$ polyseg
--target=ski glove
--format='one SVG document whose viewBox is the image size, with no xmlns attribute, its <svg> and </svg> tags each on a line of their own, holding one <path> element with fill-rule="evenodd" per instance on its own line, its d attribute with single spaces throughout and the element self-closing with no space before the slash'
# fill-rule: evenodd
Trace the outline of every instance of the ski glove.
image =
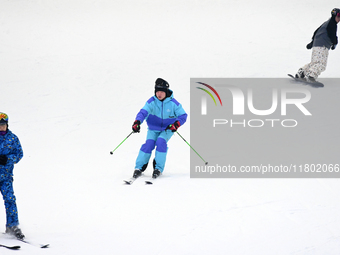
<svg viewBox="0 0 340 255">
<path fill-rule="evenodd" d="M 3 155 L 0 155 L 0 165 L 6 165 L 8 160 L 7 156 Z"/>
<path fill-rule="evenodd" d="M 332 50 L 334 50 L 336 48 L 337 44 L 332 44 L 331 49 Z"/>
<path fill-rule="evenodd" d="M 306 45 L 306 47 L 309 51 L 310 48 L 311 50 L 313 46 L 313 41 L 311 42 L 310 43 Z"/>
<path fill-rule="evenodd" d="M 138 132 L 139 134 L 140 130 L 140 126 L 141 122 L 139 120 L 135 120 L 132 126 L 132 130 L 136 133 Z"/>
<path fill-rule="evenodd" d="M 169 125 L 166 129 L 170 129 L 172 132 L 176 132 L 177 130 L 180 126 L 181 125 L 179 121 L 178 121 L 174 122 L 174 123 Z"/>
</svg>

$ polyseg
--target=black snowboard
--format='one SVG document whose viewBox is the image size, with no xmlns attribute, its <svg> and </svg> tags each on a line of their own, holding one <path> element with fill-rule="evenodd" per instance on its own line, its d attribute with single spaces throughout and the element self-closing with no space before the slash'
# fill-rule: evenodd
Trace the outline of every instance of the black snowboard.
<svg viewBox="0 0 340 255">
<path fill-rule="evenodd" d="M 292 75 L 293 74 L 288 74 L 288 76 L 294 79 L 294 80 L 303 84 L 311 86 L 315 88 L 319 88 L 324 87 L 324 84 L 320 82 L 316 81 L 315 82 L 311 82 L 301 78 L 297 78 Z"/>
</svg>

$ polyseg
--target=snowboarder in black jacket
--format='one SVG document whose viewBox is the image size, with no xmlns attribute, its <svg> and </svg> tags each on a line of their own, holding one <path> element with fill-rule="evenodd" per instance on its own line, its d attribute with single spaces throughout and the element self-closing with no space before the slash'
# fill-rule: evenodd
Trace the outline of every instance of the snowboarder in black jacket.
<svg viewBox="0 0 340 255">
<path fill-rule="evenodd" d="M 337 25 L 340 20 L 340 8 L 334 8 L 331 12 L 331 18 L 325 22 L 315 31 L 313 35 L 312 40 L 306 47 L 308 49 L 312 49 L 312 55 L 311 62 L 300 68 L 295 76 L 297 78 L 302 78 L 312 82 L 316 80 L 321 73 L 326 70 L 327 63 L 329 51 L 329 49 L 334 50 L 338 44 L 337 29 Z"/>
</svg>

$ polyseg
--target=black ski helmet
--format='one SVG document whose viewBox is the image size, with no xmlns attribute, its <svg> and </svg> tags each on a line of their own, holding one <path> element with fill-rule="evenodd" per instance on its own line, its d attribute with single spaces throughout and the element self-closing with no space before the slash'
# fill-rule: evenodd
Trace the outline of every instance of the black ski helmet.
<svg viewBox="0 0 340 255">
<path fill-rule="evenodd" d="M 337 16 L 340 17 L 340 9 L 339 8 L 335 8 L 331 11 L 331 15 L 333 16 Z"/>
<path fill-rule="evenodd" d="M 161 78 L 157 78 L 157 80 L 155 82 L 155 94 L 158 91 L 164 91 L 167 95 L 168 93 L 169 86 L 168 82 Z"/>
</svg>

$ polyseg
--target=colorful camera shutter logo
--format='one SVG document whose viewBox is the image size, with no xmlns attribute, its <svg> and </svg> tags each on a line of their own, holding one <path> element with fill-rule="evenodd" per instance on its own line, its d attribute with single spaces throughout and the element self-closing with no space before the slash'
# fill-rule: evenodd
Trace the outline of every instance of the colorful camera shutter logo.
<svg viewBox="0 0 340 255">
<path fill-rule="evenodd" d="M 205 83 L 199 82 L 197 82 L 197 83 L 207 87 L 208 88 L 216 95 L 219 101 L 221 106 L 223 106 L 222 103 L 221 99 L 219 95 L 215 89 L 211 86 Z M 207 113 L 207 104 L 206 99 L 204 96 L 202 99 L 201 109 L 201 113 L 202 115 L 206 115 Z M 216 106 L 217 106 L 217 103 L 212 93 L 208 90 L 204 88 L 199 87 L 195 87 L 206 92 L 213 100 Z"/>
</svg>

